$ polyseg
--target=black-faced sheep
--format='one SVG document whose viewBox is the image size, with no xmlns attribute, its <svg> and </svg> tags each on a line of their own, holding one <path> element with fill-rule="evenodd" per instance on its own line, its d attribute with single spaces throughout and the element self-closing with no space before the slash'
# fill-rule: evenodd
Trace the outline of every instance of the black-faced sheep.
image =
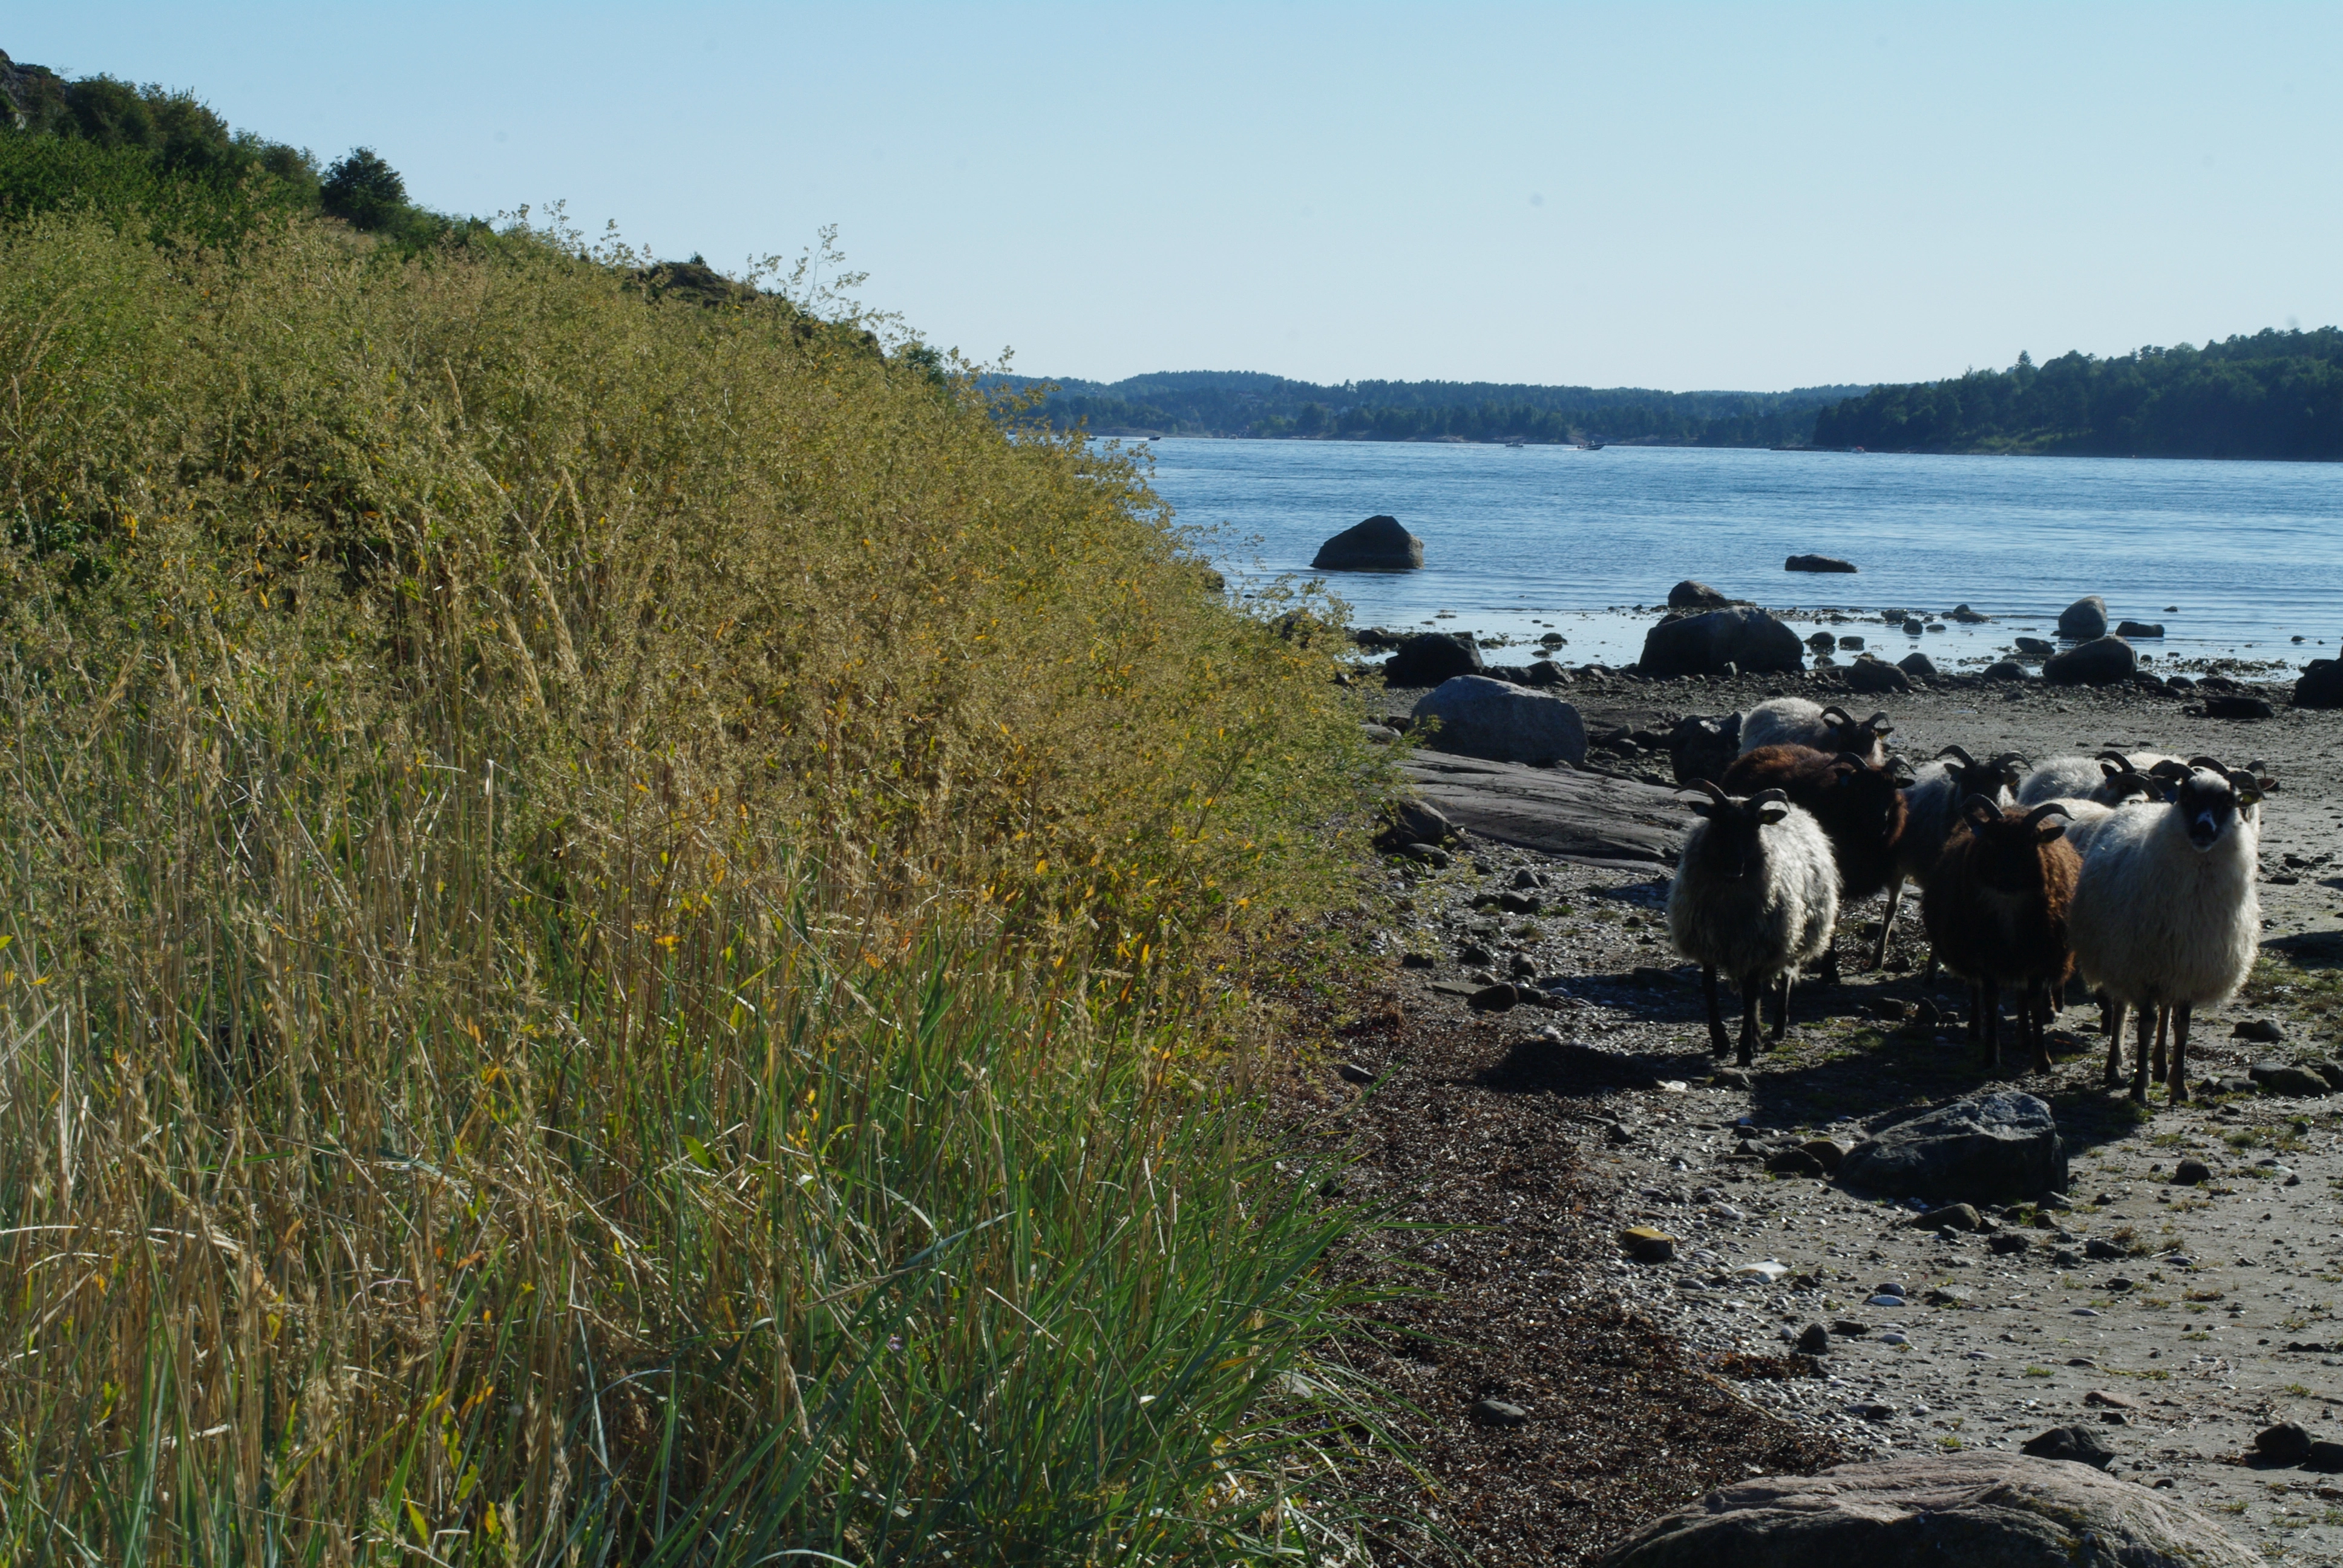
<svg viewBox="0 0 2343 1568">
<path fill-rule="evenodd" d="M 2107 1081 L 2119 1081 L 2124 1012 L 2137 1010 L 2137 1045 L 2130 1091 L 2136 1102 L 2147 1100 L 2152 1035 L 2157 1057 L 2155 1076 L 2167 1081 L 2173 1102 L 2187 1101 L 2186 1043 L 2192 1009 L 2232 996 L 2249 971 L 2259 945 L 2260 921 L 2257 887 L 2260 784 L 2249 774 L 2200 758 L 2201 766 L 2160 763 L 2155 771 L 2176 785 L 2168 804 L 2119 808 L 2096 829 L 2077 884 L 2069 923 L 2078 972 L 2109 1000 Z M 2172 1042 L 2168 1072 L 2160 1058 L 2167 1031 Z"/>
<path fill-rule="evenodd" d="M 1766 746 L 1797 745 L 1829 753 L 1853 753 L 1875 768 L 1885 764 L 1885 737 L 1894 730 L 1884 710 L 1858 721 L 1841 706 L 1821 706 L 1802 698 L 1779 698 L 1758 703 L 1740 718 L 1739 744 L 1743 755 Z"/>
<path fill-rule="evenodd" d="M 1924 890 L 1922 913 L 1934 952 L 1945 968 L 1971 982 L 1969 1033 L 1972 1043 L 1982 1043 L 1987 1069 L 1999 1067 L 1999 989 L 2016 988 L 2018 1045 L 2028 1050 L 2032 1070 L 2051 1070 L 2044 1032 L 2048 994 L 2064 982 L 2075 964 L 2067 935 L 2069 910 L 2082 862 L 2064 836 L 2066 807 L 2056 801 L 2006 810 L 1980 795 L 1964 802 L 1961 825 L 1951 835 Z"/>
<path fill-rule="evenodd" d="M 1711 783 L 1697 786 L 1708 798 L 1688 803 L 1700 819 L 1687 836 L 1665 909 L 1674 950 L 1702 968 L 1712 1051 L 1721 1054 L 1727 1049 L 1718 985 L 1719 973 L 1731 977 L 1740 990 L 1743 1012 L 1737 1060 L 1749 1066 L 1758 1034 L 1758 998 L 1765 989 L 1775 990 L 1775 1039 L 1785 1032 L 1791 978 L 1799 968 L 1828 950 L 1837 914 L 1837 877 L 1829 844 L 1814 818 L 1790 802 L 1780 790 L 1765 790 L 1752 798 L 1733 798 Z"/>
<path fill-rule="evenodd" d="M 1978 762 L 1958 746 L 1947 746 L 1931 761 L 1922 766 L 1903 793 L 1906 808 L 1906 821 L 1899 839 L 1896 865 L 1889 881 L 1887 905 L 1875 954 L 1875 966 L 1884 963 L 1900 907 L 1903 885 L 1907 879 L 1924 888 L 1959 819 L 1959 804 L 1972 796 L 1984 796 L 1999 808 L 2015 802 L 2012 791 L 2025 770 L 2025 759 L 2014 752 L 2002 753 L 1988 762 Z M 1933 979 L 1935 963 L 1932 958 L 1928 975 Z"/>
</svg>

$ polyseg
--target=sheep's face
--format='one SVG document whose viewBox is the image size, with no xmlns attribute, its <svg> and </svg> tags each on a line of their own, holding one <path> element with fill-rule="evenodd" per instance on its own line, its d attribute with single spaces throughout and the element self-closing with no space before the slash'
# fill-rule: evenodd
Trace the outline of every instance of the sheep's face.
<svg viewBox="0 0 2343 1568">
<path fill-rule="evenodd" d="M 1983 796 L 1971 797 L 1964 806 L 1963 818 L 1976 841 L 1971 864 L 1978 884 L 1994 891 L 2016 894 L 2035 892 L 2044 885 L 2043 848 L 2064 835 L 2066 809 L 2054 801 L 2026 811 L 1999 809 Z"/>
<path fill-rule="evenodd" d="M 2217 771 L 2202 768 L 2193 770 L 2178 787 L 2173 802 L 2192 846 L 2200 852 L 2209 852 L 2237 828 L 2244 809 L 2260 799 L 2258 791 L 2250 782 L 2242 785 Z"/>
<path fill-rule="evenodd" d="M 1829 787 L 1840 798 L 1840 805 L 1827 820 L 1844 820 L 1859 829 L 1863 840 L 1889 843 L 1901 832 L 1907 808 L 1894 775 L 1851 752 L 1842 754 L 1833 770 Z"/>
<path fill-rule="evenodd" d="M 1895 729 L 1885 712 L 1876 712 L 1866 719 L 1856 720 L 1844 709 L 1834 706 L 1823 709 L 1823 718 L 1828 729 L 1829 749 L 1853 754 L 1875 766 L 1885 761 L 1885 738 Z"/>
<path fill-rule="evenodd" d="M 1765 791 L 1753 798 L 1728 797 L 1716 790 L 1712 799 L 1688 802 L 1692 810 L 1709 823 L 1699 849 L 1702 864 L 1708 874 L 1729 881 L 1762 876 L 1766 862 L 1762 829 L 1782 821 L 1791 809 L 1785 795 L 1778 789 Z"/>
</svg>

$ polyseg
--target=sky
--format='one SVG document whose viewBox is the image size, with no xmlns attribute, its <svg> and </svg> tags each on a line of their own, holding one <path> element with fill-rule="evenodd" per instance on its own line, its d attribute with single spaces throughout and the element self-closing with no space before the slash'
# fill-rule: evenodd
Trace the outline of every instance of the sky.
<svg viewBox="0 0 2343 1568">
<path fill-rule="evenodd" d="M 1754 389 L 1933 377 L 2077 349 L 2104 354 L 2291 325 L 2343 324 L 2342 5 L 1005 5 L 382 4 L 9 3 L 0 5 L 0 46 L 19 61 L 192 90 L 236 126 L 333 157 L 370 145 L 429 206 L 480 216 L 561 201 L 579 226 L 739 272 L 755 256 L 800 252 L 831 224 L 872 307 L 898 312 L 922 338 L 1024 373 L 1109 380 L 1158 369 L 1248 369 L 1327 382 L 1372 377 Z"/>
</svg>

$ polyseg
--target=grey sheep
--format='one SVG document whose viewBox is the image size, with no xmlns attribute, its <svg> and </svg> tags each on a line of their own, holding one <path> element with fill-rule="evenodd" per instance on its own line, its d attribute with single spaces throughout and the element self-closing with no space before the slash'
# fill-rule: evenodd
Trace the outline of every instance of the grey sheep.
<svg viewBox="0 0 2343 1568">
<path fill-rule="evenodd" d="M 1749 1066 L 1758 1034 L 1758 1001 L 1761 990 L 1773 990 L 1775 1005 L 1773 1036 L 1777 1041 L 1785 1031 L 1791 979 L 1799 968 L 1828 951 L 1838 913 L 1838 875 L 1830 845 L 1815 819 L 1775 789 L 1747 798 L 1730 797 L 1711 782 L 1697 786 L 1709 799 L 1688 802 L 1700 820 L 1687 836 L 1666 905 L 1669 933 L 1677 953 L 1702 966 L 1712 1052 L 1721 1054 L 1727 1049 L 1718 985 L 1720 972 L 1732 978 L 1740 991 L 1743 1010 L 1737 1060 Z"/>
</svg>

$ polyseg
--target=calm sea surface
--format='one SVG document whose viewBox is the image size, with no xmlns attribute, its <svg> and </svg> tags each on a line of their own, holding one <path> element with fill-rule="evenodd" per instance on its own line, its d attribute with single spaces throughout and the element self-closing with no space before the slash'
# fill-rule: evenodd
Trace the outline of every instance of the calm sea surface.
<svg viewBox="0 0 2343 1568">
<path fill-rule="evenodd" d="M 1308 563 L 1323 539 L 1374 513 L 1391 513 L 1425 542 L 1426 568 L 1409 574 L 1327 574 L 1359 625 L 1431 626 L 1532 640 L 1551 628 L 1568 638 L 1570 662 L 1632 660 L 1654 616 L 1631 608 L 1664 604 L 1669 586 L 1686 577 L 1805 619 L 1829 608 L 1872 615 L 1891 607 L 1939 615 L 1966 601 L 1995 623 L 1911 638 L 1880 625 L 1869 646 L 1893 659 L 1916 642 L 1941 663 L 1990 658 L 2021 630 L 2050 636 L 2058 609 L 2087 592 L 2105 596 L 2111 618 L 2164 622 L 2167 638 L 2137 645 L 2167 668 L 2217 657 L 2289 663 L 2333 654 L 2343 628 L 2343 465 L 1785 453 L 1745 450 L 1223 440 L 1171 438 L 1151 444 L 1156 487 L 1235 581 L 1311 576 Z M 1813 551 L 1856 562 L 1856 576 L 1786 574 L 1784 558 Z"/>
</svg>

